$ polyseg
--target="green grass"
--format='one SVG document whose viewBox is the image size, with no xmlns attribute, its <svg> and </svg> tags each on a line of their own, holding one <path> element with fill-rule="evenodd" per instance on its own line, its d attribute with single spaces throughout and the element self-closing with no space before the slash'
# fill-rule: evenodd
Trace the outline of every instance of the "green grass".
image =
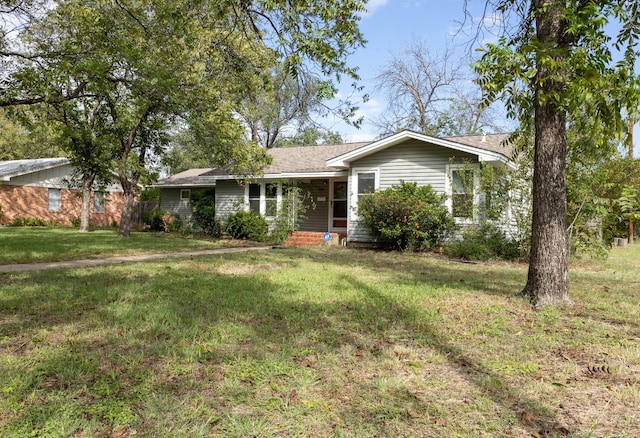
<svg viewBox="0 0 640 438">
<path fill-rule="evenodd" d="M 584 264 L 572 266 L 572 308 L 536 311 L 515 295 L 526 278 L 526 266 L 514 264 L 463 264 L 423 255 L 357 251 L 339 248 L 287 249 L 78 269 L 0 274 L 0 436 L 260 436 L 264 437 L 483 436 L 564 436 L 581 437 L 640 436 L 640 328 L 638 323 L 640 274 L 634 261 L 640 258 L 639 247 L 616 248 L 607 264 Z"/>
<path fill-rule="evenodd" d="M 31 263 L 99 258 L 113 256 L 134 255 L 152 252 L 156 253 L 188 251 L 217 248 L 226 245 L 239 243 L 226 240 L 216 241 L 183 237 L 175 234 L 148 232 L 132 232 L 130 238 L 117 238 L 117 230 L 109 229 L 100 229 L 85 233 L 81 233 L 74 228 L 16 227 L 0 227 L 0 265 L 19 263 Z"/>
</svg>

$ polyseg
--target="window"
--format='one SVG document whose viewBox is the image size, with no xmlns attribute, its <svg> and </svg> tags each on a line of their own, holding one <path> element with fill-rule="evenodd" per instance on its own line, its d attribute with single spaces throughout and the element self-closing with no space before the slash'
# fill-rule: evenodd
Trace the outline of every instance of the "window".
<svg viewBox="0 0 640 438">
<path fill-rule="evenodd" d="M 253 211 L 266 217 L 276 217 L 281 201 L 281 189 L 279 183 L 250 183 L 245 190 L 245 205 L 247 205 L 249 211 Z"/>
<path fill-rule="evenodd" d="M 93 204 L 93 208 L 94 212 L 104 212 L 105 210 L 105 200 L 104 193 L 96 192 L 94 194 Z"/>
<path fill-rule="evenodd" d="M 478 183 L 475 169 L 471 169 L 467 166 L 460 166 L 452 166 L 449 173 L 450 183 L 449 191 L 450 201 L 450 207 L 452 215 L 456 218 L 467 220 L 474 218 L 474 206 L 476 203 L 475 190 Z"/>
<path fill-rule="evenodd" d="M 180 197 L 181 201 L 189 201 L 190 199 L 191 190 L 189 189 L 182 189 L 180 193 Z"/>
<path fill-rule="evenodd" d="M 260 204 L 261 184 L 249 184 L 248 193 L 248 198 L 249 210 L 261 214 L 260 208 Z"/>
<path fill-rule="evenodd" d="M 275 217 L 277 214 L 277 201 L 278 185 L 275 183 L 269 183 L 265 185 L 265 217 Z"/>
<path fill-rule="evenodd" d="M 360 200 L 363 195 L 372 194 L 375 190 L 375 172 L 362 172 L 357 174 L 357 186 L 358 200 Z"/>
<path fill-rule="evenodd" d="M 364 170 L 360 171 L 354 169 L 353 178 L 354 185 L 352 193 L 353 208 L 352 209 L 352 219 L 357 220 L 357 207 L 358 203 L 362 197 L 375 192 L 378 186 L 378 170 Z"/>
<path fill-rule="evenodd" d="M 48 211 L 59 211 L 61 207 L 61 189 L 50 188 L 48 191 Z"/>
</svg>

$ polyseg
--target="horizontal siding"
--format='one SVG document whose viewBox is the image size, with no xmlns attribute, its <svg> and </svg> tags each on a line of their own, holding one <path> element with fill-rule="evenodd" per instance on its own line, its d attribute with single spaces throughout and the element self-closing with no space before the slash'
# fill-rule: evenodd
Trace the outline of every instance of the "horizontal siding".
<svg viewBox="0 0 640 438">
<path fill-rule="evenodd" d="M 35 187 L 60 188 L 60 189 L 71 188 L 81 188 L 79 187 L 69 187 L 69 183 L 73 174 L 74 167 L 67 165 L 63 165 L 49 169 L 41 170 L 12 178 L 9 184 L 11 185 Z M 106 192 L 122 192 L 119 182 L 115 181 L 106 187 Z"/>
<path fill-rule="evenodd" d="M 167 211 L 178 214 L 182 219 L 184 221 L 191 217 L 192 212 L 189 200 L 181 200 L 180 197 L 182 188 L 162 188 L 160 192 L 160 204 L 159 208 L 161 212 Z"/>
<path fill-rule="evenodd" d="M 230 181 L 222 180 L 216 182 L 216 194 L 215 213 L 218 220 L 225 222 L 228 216 L 243 209 L 244 195 L 245 189 L 235 181 Z"/>
<path fill-rule="evenodd" d="M 438 146 L 415 141 L 408 141 L 399 145 L 393 146 L 351 163 L 351 167 L 358 170 L 377 169 L 379 173 L 379 190 L 383 190 L 398 184 L 402 181 L 409 182 L 415 182 L 420 186 L 431 185 L 437 193 L 445 193 L 446 175 L 447 165 L 451 162 L 461 162 L 468 159 L 471 163 L 477 162 L 477 156 L 451 150 Z M 349 227 L 348 240 L 355 242 L 371 242 L 377 239 L 369 234 L 367 228 L 349 217 Z M 354 187 L 352 171 L 349 175 L 349 187 Z"/>
<path fill-rule="evenodd" d="M 391 147 L 352 163 L 351 168 L 377 168 L 380 172 L 379 189 L 385 189 L 398 184 L 402 181 L 418 183 L 419 186 L 430 185 L 439 193 L 444 193 L 446 177 L 446 167 L 452 159 L 456 162 L 460 162 L 464 159 L 477 162 L 476 156 L 446 149 L 441 147 L 414 141 L 410 141 L 399 145 Z M 455 157 L 451 152 L 456 152 Z"/>
</svg>

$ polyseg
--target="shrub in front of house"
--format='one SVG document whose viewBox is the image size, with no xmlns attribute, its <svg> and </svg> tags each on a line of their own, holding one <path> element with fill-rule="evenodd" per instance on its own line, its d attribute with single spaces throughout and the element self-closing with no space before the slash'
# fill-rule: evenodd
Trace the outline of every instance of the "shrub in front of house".
<svg viewBox="0 0 640 438">
<path fill-rule="evenodd" d="M 226 225 L 226 232 L 235 239 L 246 239 L 261 242 L 266 240 L 268 236 L 268 225 L 264 217 L 257 213 L 252 211 L 240 211 L 229 216 Z"/>
<path fill-rule="evenodd" d="M 50 220 L 48 221 L 40 218 L 34 217 L 15 217 L 8 226 L 19 227 L 54 227 L 58 224 Z"/>
<path fill-rule="evenodd" d="M 451 242 L 445 246 L 445 252 L 448 256 L 460 258 L 468 260 L 475 260 L 504 259 L 511 260 L 519 258 L 522 254 L 518 242 L 507 237 L 505 233 L 492 223 L 486 222 L 479 225 L 468 227 L 462 234 L 462 239 Z"/>
<path fill-rule="evenodd" d="M 220 222 L 215 219 L 215 196 L 213 191 L 206 191 L 204 192 L 194 192 L 191 199 L 192 219 L 195 225 L 202 230 L 204 234 L 212 237 L 219 238 L 222 233 L 222 226 Z"/>
<path fill-rule="evenodd" d="M 142 220 L 146 227 L 145 228 L 151 231 L 163 231 L 162 217 L 162 213 L 157 207 L 151 211 L 147 213 L 143 213 L 143 217 Z"/>
<path fill-rule="evenodd" d="M 432 248 L 442 243 L 455 229 L 454 219 L 444 204 L 446 196 L 436 193 L 431 186 L 419 186 L 415 183 L 409 183 L 402 181 L 399 185 L 395 185 L 390 188 L 370 194 L 361 195 L 358 205 L 358 212 L 370 232 L 381 239 L 382 243 L 391 244 L 402 250 L 416 251 Z"/>
<path fill-rule="evenodd" d="M 182 228 L 182 220 L 178 214 L 167 211 L 161 211 L 157 208 L 148 213 L 143 216 L 143 222 L 148 230 L 153 231 L 177 232 Z"/>
<path fill-rule="evenodd" d="M 162 222 L 163 230 L 168 233 L 173 233 L 181 230 L 182 224 L 182 220 L 178 214 L 176 213 L 165 211 L 162 215 Z"/>
</svg>

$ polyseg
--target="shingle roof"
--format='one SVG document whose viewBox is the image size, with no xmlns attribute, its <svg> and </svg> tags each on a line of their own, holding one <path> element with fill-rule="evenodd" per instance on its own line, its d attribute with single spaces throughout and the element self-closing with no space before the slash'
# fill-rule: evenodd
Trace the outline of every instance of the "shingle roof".
<svg viewBox="0 0 640 438">
<path fill-rule="evenodd" d="M 44 158 L 40 159 L 32 159 L 18 160 L 0 161 L 0 179 L 7 181 L 13 177 L 30 173 L 62 165 L 68 164 L 69 160 L 66 158 Z"/>
<path fill-rule="evenodd" d="M 176 174 L 157 182 L 154 186 L 171 187 L 176 186 L 190 186 L 203 185 L 210 186 L 214 183 L 210 180 L 204 180 L 200 177 L 214 170 L 213 168 L 194 168 Z"/>
<path fill-rule="evenodd" d="M 501 154 L 508 158 L 511 158 L 512 152 L 512 146 L 507 141 L 511 134 L 509 133 L 501 133 L 497 134 L 471 135 L 464 136 L 446 137 L 444 139 L 458 143 Z"/>
<path fill-rule="evenodd" d="M 326 161 L 332 158 L 362 147 L 371 142 L 360 142 L 335 145 L 304 146 L 294 147 L 275 148 L 269 151 L 273 158 L 273 164 L 264 170 L 264 174 L 285 173 L 297 173 L 320 172 L 333 171 L 334 169 L 327 166 Z"/>
</svg>

